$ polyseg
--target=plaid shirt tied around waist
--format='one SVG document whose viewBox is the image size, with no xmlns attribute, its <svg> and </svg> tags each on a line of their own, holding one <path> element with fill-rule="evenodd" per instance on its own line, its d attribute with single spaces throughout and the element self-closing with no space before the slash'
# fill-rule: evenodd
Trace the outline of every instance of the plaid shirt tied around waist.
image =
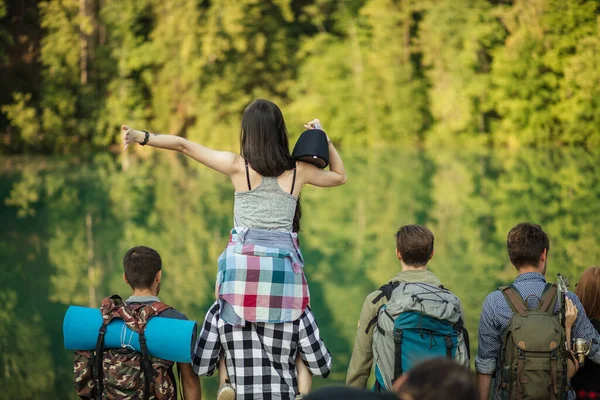
<svg viewBox="0 0 600 400">
<path fill-rule="evenodd" d="M 221 317 L 227 322 L 233 325 L 241 326 L 247 322 L 282 323 L 297 320 L 309 304 L 309 290 L 303 271 L 304 262 L 299 249 L 297 234 L 290 231 L 291 247 L 267 246 L 249 243 L 246 238 L 249 228 L 233 228 L 228 245 L 219 258 L 217 279 Z M 261 231 L 252 229 L 253 233 L 260 235 Z M 269 235 L 268 230 L 265 235 Z"/>
</svg>

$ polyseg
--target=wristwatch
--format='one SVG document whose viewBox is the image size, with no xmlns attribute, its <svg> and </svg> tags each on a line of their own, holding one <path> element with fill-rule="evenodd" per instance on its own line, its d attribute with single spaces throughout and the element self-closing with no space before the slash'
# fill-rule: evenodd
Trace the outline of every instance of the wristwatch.
<svg viewBox="0 0 600 400">
<path fill-rule="evenodd" d="M 146 145 L 149 139 L 149 132 L 147 131 L 143 131 L 143 130 L 141 131 L 145 133 L 145 137 L 143 142 L 139 144 L 143 145 L 142 146 Z"/>
</svg>

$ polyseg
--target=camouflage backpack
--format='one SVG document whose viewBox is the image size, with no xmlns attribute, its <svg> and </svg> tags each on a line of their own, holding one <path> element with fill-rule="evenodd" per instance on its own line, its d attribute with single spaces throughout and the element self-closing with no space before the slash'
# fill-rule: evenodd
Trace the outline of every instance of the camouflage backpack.
<svg viewBox="0 0 600 400">
<path fill-rule="evenodd" d="M 150 319 L 171 307 L 161 302 L 156 302 L 151 305 L 128 305 L 117 294 L 103 299 L 101 306 L 101 311 L 103 322 L 99 332 L 95 351 L 75 351 L 74 363 L 75 388 L 80 399 L 108 400 L 176 400 L 176 389 L 173 375 L 170 370 L 174 362 L 157 358 L 149 355 L 144 334 L 146 325 Z M 127 327 L 139 334 L 141 353 L 126 348 L 104 349 L 104 338 L 108 324 L 115 318 L 122 318 Z"/>
</svg>

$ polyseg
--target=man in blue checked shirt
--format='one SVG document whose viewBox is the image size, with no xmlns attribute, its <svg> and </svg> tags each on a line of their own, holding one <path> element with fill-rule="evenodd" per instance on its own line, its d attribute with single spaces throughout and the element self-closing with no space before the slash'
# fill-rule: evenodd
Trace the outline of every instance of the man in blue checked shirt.
<svg viewBox="0 0 600 400">
<path fill-rule="evenodd" d="M 224 350 L 228 375 L 235 390 L 237 399 L 261 399 L 265 400 L 278 399 L 294 399 L 299 395 L 297 386 L 296 357 L 298 353 L 311 373 L 316 376 L 327 377 L 331 370 L 331 355 L 321 339 L 318 326 L 309 307 L 305 309 L 300 318 L 292 322 L 278 323 L 254 323 L 246 322 L 244 326 L 238 326 L 227 323 L 220 316 L 219 302 L 215 302 L 206 315 L 193 355 L 193 369 L 199 376 L 211 376 L 218 366 L 220 349 Z"/>
<path fill-rule="evenodd" d="M 529 308 L 536 308 L 546 285 L 545 277 L 549 246 L 548 237 L 539 225 L 528 223 L 520 223 L 509 232 L 507 239 L 507 245 L 510 261 L 517 269 L 518 275 L 513 284 L 523 299 L 528 299 Z M 488 295 L 484 302 L 480 319 L 478 340 L 479 346 L 475 366 L 477 373 L 477 383 L 479 395 L 482 400 L 488 399 L 493 380 L 495 380 L 492 396 L 493 400 L 500 399 L 500 360 L 503 335 L 513 315 L 511 308 L 502 293 L 498 290 Z M 571 338 L 583 338 L 588 340 L 592 343 L 589 359 L 594 362 L 600 364 L 600 336 L 587 317 L 580 301 L 575 294 L 568 292 L 567 296 L 577 308 L 578 313 L 571 331 Z M 557 315 L 561 306 L 558 296 L 554 310 Z M 571 389 L 568 394 L 569 399 L 575 399 L 575 395 Z"/>
</svg>

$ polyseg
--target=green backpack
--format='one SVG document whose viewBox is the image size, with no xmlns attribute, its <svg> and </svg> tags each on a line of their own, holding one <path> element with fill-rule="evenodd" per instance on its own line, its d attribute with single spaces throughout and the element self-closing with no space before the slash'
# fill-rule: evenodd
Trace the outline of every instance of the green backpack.
<svg viewBox="0 0 600 400">
<path fill-rule="evenodd" d="M 506 299 L 514 314 L 504 334 L 501 356 L 501 368 L 500 388 L 502 399 L 519 400 L 561 400 L 567 398 L 568 386 L 566 380 L 566 372 L 567 352 L 565 347 L 566 337 L 565 330 L 561 325 L 558 318 L 554 313 L 554 306 L 556 302 L 557 286 L 552 284 L 547 284 L 536 309 L 529 309 L 527 303 L 527 297 L 524 301 L 517 289 L 512 285 L 499 288 Z"/>
</svg>

